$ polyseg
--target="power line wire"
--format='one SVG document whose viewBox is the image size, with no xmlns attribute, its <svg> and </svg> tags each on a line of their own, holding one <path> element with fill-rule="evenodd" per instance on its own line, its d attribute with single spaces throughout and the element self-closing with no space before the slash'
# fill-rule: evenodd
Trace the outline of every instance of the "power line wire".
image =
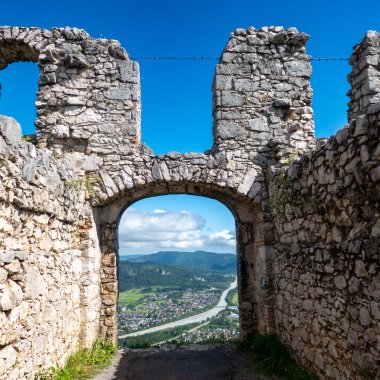
<svg viewBox="0 0 380 380">
<path fill-rule="evenodd" d="M 330 61 L 349 61 L 349 58 L 341 58 L 325 57 L 312 57 L 311 60 L 314 61 L 319 61 L 317 62 L 325 61 L 329 62 Z"/>
<path fill-rule="evenodd" d="M 183 57 L 167 56 L 163 56 L 161 57 L 131 57 L 132 60 L 143 61 L 156 61 L 175 60 L 198 61 L 200 60 L 209 61 L 215 60 L 219 60 L 220 57 L 206 57 L 202 56 L 194 57 Z"/>
<path fill-rule="evenodd" d="M 194 57 L 186 57 L 168 56 L 146 57 L 141 56 L 139 57 L 131 57 L 132 60 L 141 61 L 213 61 L 218 60 L 221 58 L 219 57 L 200 56 Z M 312 56 L 311 61 L 323 62 L 340 61 L 346 61 L 350 60 L 348 58 L 326 57 L 313 57 Z"/>
</svg>

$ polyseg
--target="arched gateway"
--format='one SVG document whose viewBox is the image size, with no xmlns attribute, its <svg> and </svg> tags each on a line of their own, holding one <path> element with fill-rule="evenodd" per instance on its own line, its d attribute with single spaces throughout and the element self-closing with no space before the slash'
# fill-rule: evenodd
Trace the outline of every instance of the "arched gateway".
<svg viewBox="0 0 380 380">
<path fill-rule="evenodd" d="M 123 210 L 137 200 L 156 195 L 171 194 L 185 194 L 202 195 L 221 201 L 230 209 L 236 219 L 238 262 L 238 278 L 240 297 L 241 332 L 243 337 L 255 331 L 268 331 L 274 328 L 274 312 L 271 262 L 274 231 L 268 201 L 268 189 L 267 180 L 269 165 L 296 156 L 314 145 L 312 114 L 310 107 L 311 95 L 308 80 L 311 73 L 309 59 L 303 49 L 308 36 L 293 30 L 273 30 L 269 33 L 252 29 L 246 31 L 237 31 L 230 40 L 217 66 L 213 86 L 214 108 L 214 144 L 211 150 L 203 154 L 194 153 L 188 154 L 171 153 L 155 157 L 149 149 L 139 144 L 139 140 L 127 147 L 130 151 L 126 156 L 118 152 L 120 160 L 105 161 L 99 172 L 104 188 L 95 188 L 96 194 L 95 220 L 101 240 L 104 270 L 102 282 L 101 336 L 115 339 L 117 330 L 116 312 L 117 300 L 117 254 L 116 231 L 118 220 Z M 122 83 L 104 95 L 124 106 L 134 98 L 121 92 Z M 137 116 L 135 122 L 136 136 L 141 134 Z M 274 52 L 270 47 L 272 43 L 278 48 L 279 52 Z M 268 86 L 279 90 L 267 92 Z M 281 42 L 271 42 L 277 36 Z M 263 41 L 268 45 L 267 49 L 261 46 Z M 120 126 L 114 125 L 115 134 Z M 137 87 L 135 98 L 139 99 Z M 121 126 L 126 129 L 127 121 Z"/>
<path fill-rule="evenodd" d="M 220 201 L 230 209 L 236 219 L 241 326 L 242 337 L 252 332 L 274 330 L 302 361 L 310 363 L 320 374 L 337 379 L 353 378 L 363 370 L 372 372 L 379 368 L 379 343 L 370 338 L 380 334 L 379 292 L 380 288 L 378 257 L 380 242 L 379 196 L 380 164 L 379 132 L 380 128 L 379 79 L 380 35 L 370 31 L 356 48 L 350 62 L 353 66 L 349 124 L 326 142 L 316 144 L 311 106 L 310 59 L 304 50 L 308 36 L 292 28 L 286 30 L 281 27 L 237 29 L 231 36 L 216 67 L 213 85 L 213 147 L 205 153 L 170 153 L 158 156 L 141 143 L 139 68 L 117 41 L 91 38 L 85 31 L 74 28 L 54 28 L 50 30 L 35 28 L 0 27 L 0 69 L 16 61 L 37 62 L 40 73 L 36 105 L 38 114 L 36 144 L 21 140 L 21 127 L 11 118 L 0 116 L 0 222 L 1 234 L 0 266 L 0 377 L 16 379 L 30 378 L 40 370 L 63 362 L 69 353 L 99 337 L 115 341 L 117 330 L 117 225 L 123 210 L 139 199 L 162 194 L 191 194 L 209 197 Z"/>
<path fill-rule="evenodd" d="M 271 288 L 264 286 L 260 287 L 260 278 L 267 282 L 271 281 L 271 266 L 272 254 L 271 245 L 273 241 L 270 220 L 265 217 L 259 206 L 244 196 L 235 195 L 224 188 L 203 182 L 187 180 L 170 183 L 153 183 L 133 189 L 96 209 L 95 214 L 95 221 L 99 229 L 103 261 L 101 322 L 101 336 L 116 340 L 117 325 L 117 229 L 119 220 L 124 210 L 135 202 L 148 197 L 169 194 L 185 194 L 205 196 L 219 201 L 229 208 L 235 218 L 237 235 L 238 279 L 240 306 L 240 321 L 242 337 L 257 330 L 268 331 L 274 328 L 273 303 L 273 297 Z"/>
</svg>

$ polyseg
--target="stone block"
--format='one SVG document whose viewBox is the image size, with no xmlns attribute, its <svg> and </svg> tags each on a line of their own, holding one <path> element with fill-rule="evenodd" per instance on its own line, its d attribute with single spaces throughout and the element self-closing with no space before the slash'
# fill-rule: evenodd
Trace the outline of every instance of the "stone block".
<svg viewBox="0 0 380 380">
<path fill-rule="evenodd" d="M 138 92 L 136 86 L 133 84 L 121 84 L 116 88 L 111 89 L 106 92 L 105 93 L 105 97 L 111 100 L 137 100 L 138 98 Z"/>
<path fill-rule="evenodd" d="M 9 311 L 16 307 L 17 306 L 16 302 L 17 302 L 15 293 L 12 290 L 9 286 L 4 286 L 6 287 L 0 288 L 0 311 Z"/>
<path fill-rule="evenodd" d="M 31 299 L 36 299 L 39 295 L 46 294 L 48 290 L 46 283 L 41 275 L 39 271 L 36 267 L 29 267 L 26 271 L 26 276 L 25 291 L 26 297 L 30 298 Z"/>
<path fill-rule="evenodd" d="M 340 275 L 340 276 L 335 277 L 334 279 L 334 283 L 337 288 L 340 289 L 340 290 L 345 288 L 346 286 L 346 282 L 345 277 Z"/>
<path fill-rule="evenodd" d="M 303 61 L 286 61 L 284 65 L 285 69 L 287 72 L 289 76 L 310 78 L 312 72 L 311 67 L 309 62 Z"/>
<path fill-rule="evenodd" d="M 353 136 L 355 137 L 363 135 L 366 135 L 368 132 L 368 119 L 366 115 L 360 115 L 362 116 L 358 116 L 356 120 L 356 125 L 355 130 Z"/>
<path fill-rule="evenodd" d="M 7 264 L 12 262 L 13 259 L 14 261 L 15 253 L 11 251 L 0 251 L 0 262 L 5 263 Z"/>
<path fill-rule="evenodd" d="M 372 324 L 372 319 L 370 315 L 369 311 L 367 307 L 361 307 L 359 311 L 360 323 L 363 324 L 361 325 L 366 327 Z"/>
<path fill-rule="evenodd" d="M 232 122 L 226 121 L 220 121 L 217 125 L 216 131 L 216 135 L 222 139 L 225 140 L 237 138 L 238 139 L 242 139 L 246 138 L 247 133 L 245 131 L 243 127 L 239 124 L 231 121 Z"/>
<path fill-rule="evenodd" d="M 12 260 L 10 263 L 5 265 L 5 269 L 7 270 L 9 274 L 16 274 L 22 272 L 22 270 L 21 266 L 20 261 L 16 259 L 17 260 Z"/>
<path fill-rule="evenodd" d="M 6 370 L 10 369 L 12 367 L 16 364 L 17 357 L 17 353 L 15 349 L 11 346 L 9 345 L 4 348 L 0 350 L 0 361 L 2 360 L 3 361 L 1 366 L 0 373 L 1 375 Z"/>
<path fill-rule="evenodd" d="M 240 94 L 227 92 L 228 93 L 223 93 L 221 99 L 221 106 L 224 107 L 240 107 L 246 104 L 246 98 Z"/>
<path fill-rule="evenodd" d="M 19 123 L 14 119 L 6 116 L 0 115 L 0 133 L 4 139 L 7 144 L 14 146 L 18 145 L 21 141 L 22 135 L 21 127 Z"/>
<path fill-rule="evenodd" d="M 137 83 L 135 84 L 139 83 L 139 67 L 137 62 L 125 61 L 123 61 L 118 64 L 118 68 L 120 75 L 121 80 L 124 82 Z"/>
<path fill-rule="evenodd" d="M 256 119 L 249 120 L 249 129 L 256 132 L 269 132 L 269 128 L 268 123 L 265 117 L 262 117 L 258 118 L 254 118 Z"/>
</svg>

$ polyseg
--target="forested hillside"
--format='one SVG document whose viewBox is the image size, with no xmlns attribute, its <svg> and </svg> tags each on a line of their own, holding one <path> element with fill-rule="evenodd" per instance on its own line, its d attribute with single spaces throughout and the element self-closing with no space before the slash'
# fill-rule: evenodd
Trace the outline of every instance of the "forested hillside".
<svg viewBox="0 0 380 380">
<path fill-rule="evenodd" d="M 129 289 L 138 288 L 144 288 L 154 286 L 165 286 L 185 288 L 203 288 L 209 285 L 217 287 L 224 287 L 227 280 L 225 277 L 219 274 L 204 274 L 180 267 L 155 264 L 150 262 L 146 263 L 134 263 L 127 261 L 120 261 L 119 266 L 119 272 L 118 276 L 119 280 L 119 291 L 122 292 Z"/>
<path fill-rule="evenodd" d="M 162 265 L 167 265 L 186 268 L 197 272 L 208 273 L 218 273 L 222 274 L 227 273 L 236 273 L 237 263 L 236 255 L 229 253 L 223 254 L 203 251 L 189 252 L 167 251 L 162 251 L 152 254 L 139 256 L 135 255 L 121 257 L 121 260 L 126 260 L 137 263 L 149 262 Z"/>
</svg>

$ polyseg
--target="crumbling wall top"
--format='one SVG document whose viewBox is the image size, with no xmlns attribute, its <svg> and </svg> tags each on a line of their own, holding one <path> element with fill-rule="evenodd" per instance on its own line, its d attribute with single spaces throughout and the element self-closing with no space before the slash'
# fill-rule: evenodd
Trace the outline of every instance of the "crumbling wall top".
<svg viewBox="0 0 380 380">
<path fill-rule="evenodd" d="M 310 57 L 306 55 L 305 46 L 309 36 L 294 28 L 286 29 L 282 27 L 265 27 L 258 29 L 251 27 L 247 29 L 237 29 L 231 36 L 224 50 L 216 70 L 213 89 L 214 105 L 213 109 L 215 149 L 238 150 L 243 147 L 250 152 L 250 155 L 264 161 L 276 159 L 280 160 L 295 152 L 300 154 L 315 145 L 313 115 L 311 107 L 312 93 L 309 82 L 311 74 Z"/>
<path fill-rule="evenodd" d="M 58 154 L 71 151 L 97 155 L 112 154 L 132 149 L 140 143 L 140 103 L 139 70 L 138 64 L 130 60 L 128 55 L 116 40 L 93 39 L 83 30 L 75 28 L 54 28 L 50 30 L 35 28 L 0 27 L 0 69 L 5 68 L 8 64 L 19 61 L 35 61 L 39 67 L 39 88 L 36 104 L 38 117 L 36 121 L 38 146 L 47 146 Z"/>
</svg>

